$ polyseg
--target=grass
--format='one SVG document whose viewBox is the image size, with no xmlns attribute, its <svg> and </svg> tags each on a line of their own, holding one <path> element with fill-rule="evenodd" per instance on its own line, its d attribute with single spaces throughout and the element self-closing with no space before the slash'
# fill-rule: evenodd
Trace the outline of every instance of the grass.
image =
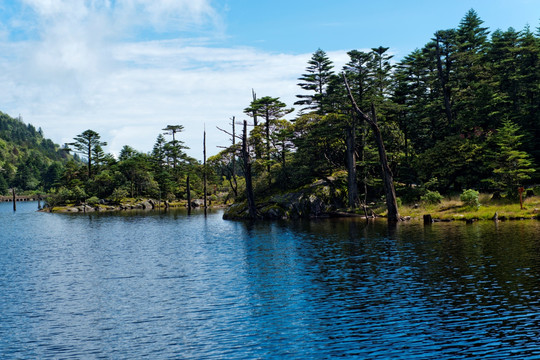
<svg viewBox="0 0 540 360">
<path fill-rule="evenodd" d="M 407 205 L 400 207 L 399 211 L 401 216 L 410 216 L 413 218 L 422 218 L 424 214 L 430 214 L 434 219 L 447 220 L 492 220 L 496 212 L 499 219 L 519 219 L 523 218 L 527 219 L 536 218 L 540 219 L 540 196 L 536 196 L 525 199 L 523 208 L 522 210 L 518 201 L 512 201 L 507 199 L 495 200 L 491 200 L 491 194 L 480 194 L 479 198 L 481 206 L 478 209 L 464 206 L 458 197 L 445 199 L 439 204 L 419 204 L 419 207 Z"/>
</svg>

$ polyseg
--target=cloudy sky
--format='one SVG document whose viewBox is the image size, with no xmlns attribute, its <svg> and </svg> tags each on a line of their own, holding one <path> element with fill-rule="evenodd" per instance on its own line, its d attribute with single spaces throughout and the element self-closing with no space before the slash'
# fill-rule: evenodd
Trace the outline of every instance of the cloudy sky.
<svg viewBox="0 0 540 360">
<path fill-rule="evenodd" d="M 207 130 L 209 155 L 218 153 L 217 145 L 228 145 L 228 138 L 215 127 L 227 127 L 230 118 L 244 119 L 243 109 L 250 104 L 252 87 L 259 96 L 279 97 L 291 107 L 301 90 L 296 84 L 312 53 L 320 48 L 326 51 L 338 69 L 347 61 L 346 52 L 353 49 L 367 49 L 381 45 L 390 47 L 397 60 L 424 45 L 436 30 L 454 28 L 469 9 L 473 7 L 491 30 L 513 27 L 521 31 L 528 23 L 534 32 L 540 24 L 540 0 L 460 0 L 446 1 L 420 0 L 407 1 L 397 0 L 215 0 L 0 0 L 0 111 L 42 128 L 47 137 L 60 144 L 72 141 L 73 137 L 87 129 L 96 130 L 109 145 L 106 150 L 116 154 L 126 144 L 144 152 L 150 151 L 158 134 L 168 124 L 182 124 L 186 129 L 180 136 L 190 148 L 189 154 L 201 160 L 203 128 Z"/>
</svg>

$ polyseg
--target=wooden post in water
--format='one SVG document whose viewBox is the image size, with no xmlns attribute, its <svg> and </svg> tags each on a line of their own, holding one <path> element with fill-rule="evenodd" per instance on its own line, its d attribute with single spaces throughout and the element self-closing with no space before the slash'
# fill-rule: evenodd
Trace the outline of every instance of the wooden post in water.
<svg viewBox="0 0 540 360">
<path fill-rule="evenodd" d="M 186 181 L 187 193 L 188 211 L 188 215 L 191 215 L 192 206 L 191 203 L 191 198 L 190 181 L 190 177 L 188 173 Z"/>
<path fill-rule="evenodd" d="M 42 209 L 41 204 L 41 194 L 38 194 L 38 210 L 41 210 Z"/>
<path fill-rule="evenodd" d="M 12 188 L 13 204 L 13 211 L 16 211 L 16 188 L 14 187 Z"/>
<path fill-rule="evenodd" d="M 205 217 L 207 214 L 207 179 L 206 158 L 206 132 L 204 129 L 203 138 L 203 182 L 204 186 L 203 187 L 204 195 L 203 200 L 204 198 L 204 211 Z"/>
</svg>

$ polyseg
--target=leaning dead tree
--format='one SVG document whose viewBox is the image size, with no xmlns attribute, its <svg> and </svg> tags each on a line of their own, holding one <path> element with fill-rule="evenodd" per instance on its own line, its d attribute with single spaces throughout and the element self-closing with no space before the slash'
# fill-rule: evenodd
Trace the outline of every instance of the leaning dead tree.
<svg viewBox="0 0 540 360">
<path fill-rule="evenodd" d="M 349 98 L 352 104 L 354 110 L 358 115 L 358 116 L 369 124 L 374 134 L 378 150 L 381 166 L 381 170 L 386 196 L 386 202 L 388 213 L 388 222 L 396 222 L 400 220 L 396 198 L 396 195 L 393 180 L 393 175 L 389 166 L 385 148 L 381 132 L 377 123 L 376 112 L 373 103 L 371 107 L 371 117 L 365 114 L 358 106 L 353 96 L 345 74 L 343 73 L 343 77 Z"/>
</svg>

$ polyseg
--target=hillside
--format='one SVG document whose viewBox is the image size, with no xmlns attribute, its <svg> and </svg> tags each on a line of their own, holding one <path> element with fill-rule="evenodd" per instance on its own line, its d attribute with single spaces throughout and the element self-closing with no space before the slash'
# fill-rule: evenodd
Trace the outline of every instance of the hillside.
<svg viewBox="0 0 540 360">
<path fill-rule="evenodd" d="M 33 125 L 25 123 L 21 120 L 0 112 L 0 195 L 6 195 L 9 188 L 15 187 L 20 191 L 46 191 L 58 180 L 62 169 L 69 156 L 50 140 L 44 137 L 41 128 L 37 130 Z"/>
</svg>

